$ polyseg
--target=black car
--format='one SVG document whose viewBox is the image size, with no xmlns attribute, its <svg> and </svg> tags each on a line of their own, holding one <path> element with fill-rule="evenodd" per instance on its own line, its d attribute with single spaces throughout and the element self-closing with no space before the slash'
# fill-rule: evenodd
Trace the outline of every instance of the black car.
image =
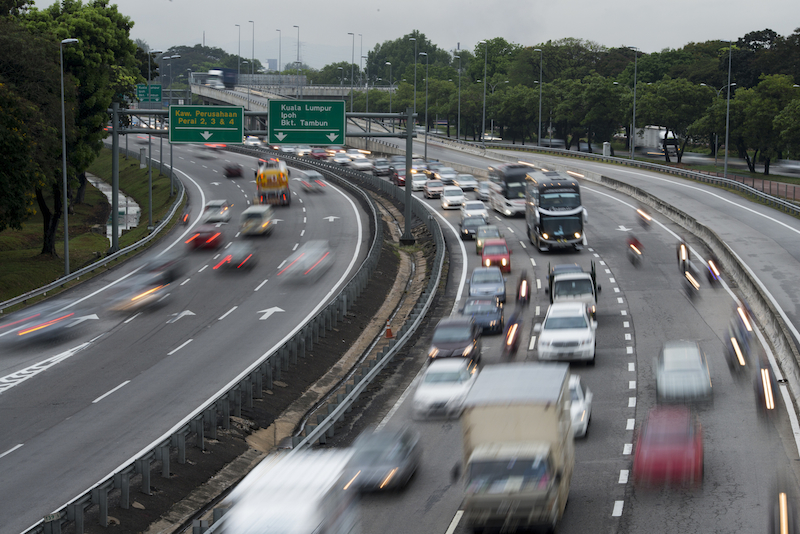
<svg viewBox="0 0 800 534">
<path fill-rule="evenodd" d="M 424 171 L 428 179 L 435 179 L 435 175 L 438 170 L 445 166 L 441 163 L 437 162 L 427 162 L 427 169 Z M 447 185 L 452 185 L 450 184 L 444 184 Z"/>
<path fill-rule="evenodd" d="M 474 319 L 476 324 L 485 332 L 489 332 L 498 334 L 503 332 L 504 324 L 504 314 L 503 307 L 498 298 L 494 296 L 488 296 L 486 297 L 471 297 L 467 298 L 464 307 L 460 309 L 460 313 L 465 316 L 470 316 Z"/>
<path fill-rule="evenodd" d="M 374 176 L 386 176 L 390 175 L 390 164 L 388 160 L 382 158 L 378 158 L 373 161 L 372 168 L 372 172 Z"/>
<path fill-rule="evenodd" d="M 430 360 L 449 357 L 469 357 L 480 363 L 481 349 L 481 329 L 471 316 L 454 316 L 440 320 L 435 328 L 428 354 Z"/>
<path fill-rule="evenodd" d="M 395 167 L 401 167 L 405 168 L 406 164 L 406 155 L 391 155 L 388 160 L 390 166 Z"/>
<path fill-rule="evenodd" d="M 461 236 L 462 240 L 471 239 L 475 239 L 478 228 L 489 224 L 483 216 L 470 216 L 463 219 L 460 225 Z"/>
<path fill-rule="evenodd" d="M 373 491 L 384 491 L 403 488 L 416 471 L 421 462 L 422 448 L 418 433 L 410 428 L 386 429 L 378 431 L 365 431 L 352 443 L 353 454 L 346 468 L 343 479 L 362 492 Z"/>
<path fill-rule="evenodd" d="M 406 169 L 403 167 L 390 167 L 390 181 L 396 185 L 401 187 L 405 186 L 406 173 Z"/>
</svg>

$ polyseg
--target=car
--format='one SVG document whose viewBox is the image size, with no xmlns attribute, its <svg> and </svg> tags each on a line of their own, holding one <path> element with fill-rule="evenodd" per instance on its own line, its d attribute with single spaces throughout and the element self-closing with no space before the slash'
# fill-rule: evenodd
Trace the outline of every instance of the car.
<svg viewBox="0 0 800 534">
<path fill-rule="evenodd" d="M 412 412 L 415 419 L 438 416 L 447 417 L 458 417 L 462 413 L 465 400 L 479 373 L 477 362 L 471 358 L 447 358 L 433 361 L 425 370 L 417 386 L 412 399 Z"/>
<path fill-rule="evenodd" d="M 426 171 L 427 167 L 426 163 L 412 162 L 412 168 L 411 166 L 412 173 L 420 174 L 426 178 L 427 181 L 428 177 Z"/>
<path fill-rule="evenodd" d="M 337 165 L 344 166 L 349 166 L 352 160 L 346 155 L 342 153 L 335 153 L 330 161 Z"/>
<path fill-rule="evenodd" d="M 437 161 L 432 161 L 426 162 L 423 161 L 425 168 L 425 173 L 429 179 L 435 179 L 435 173 L 441 168 L 445 166 Z M 437 176 L 436 179 L 440 179 Z M 450 183 L 445 185 L 451 185 Z"/>
<path fill-rule="evenodd" d="M 251 205 L 243 211 L 240 217 L 240 231 L 243 236 L 257 236 L 270 235 L 274 228 L 274 211 L 271 205 L 267 204 Z"/>
<path fill-rule="evenodd" d="M 391 182 L 400 187 L 405 187 L 406 169 L 403 167 L 391 167 L 390 180 Z"/>
<path fill-rule="evenodd" d="M 344 470 L 342 478 L 349 486 L 364 492 L 394 490 L 404 488 L 420 465 L 422 453 L 419 433 L 407 426 L 397 429 L 368 430 L 359 435 L 352 445 L 352 454 Z"/>
<path fill-rule="evenodd" d="M 327 160 L 330 154 L 326 149 L 315 147 L 310 151 L 309 156 L 314 159 L 321 160 Z"/>
<path fill-rule="evenodd" d="M 169 283 L 164 281 L 163 277 L 140 271 L 116 286 L 111 291 L 108 310 L 127 312 L 141 310 L 163 304 L 170 293 Z"/>
<path fill-rule="evenodd" d="M 328 242 L 324 240 L 312 240 L 305 243 L 280 265 L 277 276 L 282 276 L 299 281 L 313 281 L 321 277 L 333 264 L 334 254 L 330 247 Z"/>
<path fill-rule="evenodd" d="M 503 307 L 498 298 L 494 296 L 488 297 L 468 297 L 464 305 L 459 311 L 461 315 L 470 316 L 474 319 L 476 324 L 485 332 L 499 334 L 503 332 L 504 324 L 504 312 Z"/>
<path fill-rule="evenodd" d="M 203 223 L 213 224 L 214 223 L 228 223 L 231 218 L 231 207 L 226 200 L 220 199 L 208 201 L 205 205 L 202 216 Z"/>
<path fill-rule="evenodd" d="M 510 274 L 511 268 L 510 256 L 511 252 L 504 238 L 485 239 L 481 255 L 481 264 L 486 267 L 495 266 L 499 267 L 502 272 Z"/>
<path fill-rule="evenodd" d="M 372 163 L 372 172 L 374 176 L 388 176 L 390 173 L 390 164 L 388 160 L 384 158 L 376 158 Z"/>
<path fill-rule="evenodd" d="M 426 180 L 425 184 L 423 188 L 424 195 L 428 198 L 440 198 L 444 186 L 441 181 L 437 180 Z"/>
<path fill-rule="evenodd" d="M 464 203 L 465 199 L 463 191 L 459 188 L 455 186 L 448 186 L 444 185 L 441 195 L 441 205 L 443 209 L 448 209 L 459 208 Z"/>
<path fill-rule="evenodd" d="M 76 331 L 90 322 L 83 319 L 88 310 L 82 307 L 77 301 L 70 299 L 49 299 L 30 307 L 11 314 L 4 320 L 0 320 L 0 343 L 8 343 L 13 344 L 20 343 L 46 341 Z"/>
<path fill-rule="evenodd" d="M 311 147 L 307 145 L 300 145 L 295 148 L 294 154 L 298 156 L 304 156 L 309 155 L 311 151 Z"/>
<path fill-rule="evenodd" d="M 594 366 L 596 351 L 596 322 L 590 318 L 585 304 L 578 302 L 557 302 L 550 305 L 543 322 L 534 325 L 534 332 L 539 335 L 537 345 L 539 360 L 574 361 L 582 361 Z"/>
<path fill-rule="evenodd" d="M 412 191 L 420 191 L 424 190 L 424 187 L 428 180 L 427 179 L 424 174 L 418 174 L 414 173 L 412 176 Z"/>
<path fill-rule="evenodd" d="M 462 240 L 470 239 L 474 239 L 478 228 L 486 225 L 487 221 L 483 216 L 472 216 L 464 218 L 460 223 L 460 235 Z"/>
<path fill-rule="evenodd" d="M 363 172 L 372 172 L 372 162 L 366 158 L 360 159 L 357 158 L 350 161 L 349 166 L 355 170 Z"/>
<path fill-rule="evenodd" d="M 429 362 L 439 359 L 455 357 L 475 359 L 479 364 L 481 355 L 481 329 L 471 316 L 452 316 L 440 320 L 434 330 L 428 353 Z"/>
<path fill-rule="evenodd" d="M 242 165 L 234 163 L 232 163 L 224 166 L 224 177 L 229 178 L 241 177 L 243 173 Z"/>
<path fill-rule="evenodd" d="M 345 149 L 343 147 L 339 146 L 329 146 L 327 149 L 328 154 L 332 157 L 338 153 L 345 153 Z"/>
<path fill-rule="evenodd" d="M 188 248 L 193 250 L 200 249 L 217 249 L 221 247 L 224 241 L 224 234 L 219 225 L 209 224 L 201 224 L 195 228 L 193 233 L 185 242 L 188 246 Z"/>
<path fill-rule="evenodd" d="M 591 418 L 593 395 L 591 391 L 583 383 L 579 375 L 571 374 L 569 381 L 569 386 L 571 398 L 570 410 L 572 422 L 573 433 L 575 437 L 586 437 Z"/>
<path fill-rule="evenodd" d="M 442 167 L 437 168 L 432 177 L 440 180 L 446 185 L 455 185 L 454 183 L 458 173 L 450 167 L 446 167 L 442 166 Z"/>
<path fill-rule="evenodd" d="M 275 150 L 281 151 L 279 152 L 290 154 L 294 154 L 295 152 L 295 146 L 293 145 L 279 145 L 277 149 Z"/>
<path fill-rule="evenodd" d="M 657 396 L 658 402 L 694 402 L 711 401 L 713 397 L 713 390 L 707 358 L 697 342 L 684 340 L 666 342 L 656 360 L 655 367 Z"/>
<path fill-rule="evenodd" d="M 688 406 L 660 406 L 650 410 L 637 440 L 634 454 L 633 471 L 633 482 L 636 487 L 661 487 L 665 485 L 698 486 L 702 484 L 704 472 L 704 452 L 702 428 Z"/>
<path fill-rule="evenodd" d="M 366 159 L 366 152 L 359 149 L 352 148 L 346 150 L 345 154 L 352 160 L 359 159 Z"/>
<path fill-rule="evenodd" d="M 323 175 L 317 171 L 313 170 L 305 170 L 301 171 L 303 176 L 300 180 L 300 182 L 304 190 L 310 193 L 324 193 L 327 187 Z"/>
<path fill-rule="evenodd" d="M 479 200 L 484 201 L 488 201 L 490 197 L 490 185 L 488 181 L 479 182 L 476 195 Z"/>
<path fill-rule="evenodd" d="M 390 166 L 398 167 L 405 167 L 406 163 L 406 155 L 391 155 L 388 160 Z"/>
<path fill-rule="evenodd" d="M 218 259 L 219 261 L 213 267 L 214 270 L 223 271 L 247 271 L 252 270 L 257 261 L 254 247 L 251 243 L 242 241 L 236 241 L 229 246 Z"/>
<path fill-rule="evenodd" d="M 485 240 L 495 238 L 503 238 L 502 234 L 497 226 L 493 225 L 486 225 L 478 228 L 475 235 L 476 247 L 476 252 L 480 255 L 482 252 Z"/>
<path fill-rule="evenodd" d="M 461 218 L 464 219 L 465 217 L 477 215 L 483 216 L 488 222 L 489 214 L 487 209 L 483 202 L 479 200 L 467 200 L 462 204 L 461 209 Z"/>
<path fill-rule="evenodd" d="M 247 136 L 245 139 L 243 144 L 246 146 L 260 147 L 261 145 L 261 141 L 258 137 L 254 136 Z"/>
<path fill-rule="evenodd" d="M 478 183 L 476 179 L 470 174 L 463 174 L 459 173 L 454 180 L 453 185 L 459 186 L 465 191 L 475 191 L 478 187 Z"/>
<path fill-rule="evenodd" d="M 498 267 L 493 266 L 491 267 L 480 267 L 474 269 L 471 275 L 469 285 L 469 296 L 497 296 L 501 303 L 506 303 L 506 297 L 505 280 L 502 273 Z"/>
</svg>

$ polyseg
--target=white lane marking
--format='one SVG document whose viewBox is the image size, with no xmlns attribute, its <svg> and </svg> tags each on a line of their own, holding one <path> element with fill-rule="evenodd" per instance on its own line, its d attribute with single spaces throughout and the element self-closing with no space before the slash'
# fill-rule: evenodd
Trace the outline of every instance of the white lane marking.
<svg viewBox="0 0 800 534">
<path fill-rule="evenodd" d="M 7 451 L 1 454 L 0 453 L 0 458 L 1 458 L 7 455 L 23 446 L 25 444 L 18 444 Z"/>
<path fill-rule="evenodd" d="M 629 389 L 633 390 L 636 389 L 636 382 L 634 379 L 633 381 L 629 381 Z"/>
<path fill-rule="evenodd" d="M 622 514 L 623 509 L 624 501 L 615 501 L 612 513 L 612 517 L 620 517 Z"/>
<path fill-rule="evenodd" d="M 306 223 L 307 222 L 307 218 L 305 216 L 303 219 L 303 223 Z"/>
<path fill-rule="evenodd" d="M 448 528 L 444 534 L 453 534 L 459 523 L 462 516 L 464 512 L 463 510 L 458 510 L 454 516 Z"/>
<path fill-rule="evenodd" d="M 540 314 L 540 306 L 537 305 L 535 308 L 535 316 L 539 316 Z"/>
<path fill-rule="evenodd" d="M 595 253 L 593 255 L 594 257 L 599 258 L 600 256 L 599 254 Z"/>
<path fill-rule="evenodd" d="M 592 247 L 588 247 L 587 250 L 590 252 L 594 252 L 594 249 Z"/>
<path fill-rule="evenodd" d="M 528 350 L 531 351 L 535 349 L 535 345 L 537 336 L 536 335 L 532 335 L 530 341 Z"/>
<path fill-rule="evenodd" d="M 209 168 L 205 165 L 203 165 L 201 166 L 205 169 Z"/>
<path fill-rule="evenodd" d="M 611 274 L 611 273 L 610 269 L 605 269 L 606 274 Z"/>
<path fill-rule="evenodd" d="M 225 247 L 225 249 L 229 248 L 232 244 L 232 242 L 229 242 Z"/>
<path fill-rule="evenodd" d="M 624 321 L 623 323 L 623 327 L 625 328 L 629 328 L 630 326 L 629 322 L 628 321 Z"/>
<path fill-rule="evenodd" d="M 240 232 L 237 232 L 235 236 L 235 238 L 238 238 L 240 236 Z"/>
<path fill-rule="evenodd" d="M 616 279 L 612 277 L 610 278 L 609 279 L 609 283 L 613 283 L 612 284 L 616 283 L 615 280 Z"/>
<path fill-rule="evenodd" d="M 293 249 L 291 250 L 296 251 L 297 247 L 298 249 L 299 243 L 296 243 L 293 248 Z"/>
<path fill-rule="evenodd" d="M 306 212 L 306 208 L 304 206 L 302 209 L 303 214 L 304 213 Z"/>
<path fill-rule="evenodd" d="M 219 259 L 217 258 L 221 255 L 219 253 L 217 254 L 213 257 L 213 260 Z"/>
<path fill-rule="evenodd" d="M 508 229 L 512 234 L 515 233 L 514 231 L 511 227 L 507 227 Z"/>
<path fill-rule="evenodd" d="M 495 218 L 499 221 L 503 220 L 498 216 L 495 215 Z"/>
<path fill-rule="evenodd" d="M 187 279 L 183 281 L 180 285 L 181 286 L 182 286 L 189 282 L 191 278 L 187 278 Z"/>
<path fill-rule="evenodd" d="M 613 288 L 615 293 L 620 293 L 620 289 L 617 287 L 615 287 Z"/>
<path fill-rule="evenodd" d="M 302 198 L 299 198 L 299 202 L 302 203 L 304 202 Z"/>
<path fill-rule="evenodd" d="M 203 272 L 208 266 L 209 265 L 205 265 L 197 272 L 200 273 L 198 272 Z"/>
<path fill-rule="evenodd" d="M 627 349 L 626 350 L 627 354 L 633 354 L 633 347 L 629 346 L 625 348 Z"/>
<path fill-rule="evenodd" d="M 527 247 L 525 243 L 521 240 L 519 242 L 523 249 L 526 249 Z"/>
<path fill-rule="evenodd" d="M 11 374 L 0 378 L 0 393 L 4 392 L 44 371 L 88 347 L 94 339 L 66 351 Z"/>
<path fill-rule="evenodd" d="M 265 280 L 257 286 L 254 290 L 255 291 L 257 291 L 266 284 L 268 280 Z"/>
<path fill-rule="evenodd" d="M 636 397 L 629 397 L 628 407 L 630 408 L 634 408 L 636 405 Z"/>
<path fill-rule="evenodd" d="M 189 339 L 179 346 L 168 353 L 168 355 L 172 355 L 193 341 L 193 339 Z"/>
<path fill-rule="evenodd" d="M 622 300 L 624 299 L 620 297 L 620 298 L 617 299 L 618 303 L 621 304 L 625 301 Z"/>
<path fill-rule="evenodd" d="M 627 418 L 626 430 L 634 430 L 635 420 L 636 419 L 629 418 L 628 420 Z"/>
<path fill-rule="evenodd" d="M 97 398 L 93 401 L 92 402 L 93 404 L 97 403 L 106 397 L 110 395 L 123 387 L 129 383 L 130 383 L 130 380 L 126 380 L 126 381 L 117 386 L 106 393 Z"/>
<path fill-rule="evenodd" d="M 537 289 L 541 289 L 541 280 L 537 278 L 536 282 L 537 286 Z"/>
<path fill-rule="evenodd" d="M 601 260 L 600 262 L 599 260 L 599 264 L 604 266 L 606 265 L 605 261 Z"/>
<path fill-rule="evenodd" d="M 124 321 L 123 322 L 124 324 L 128 324 L 138 316 L 142 313 L 140 312 L 138 312 L 132 316 Z"/>
<path fill-rule="evenodd" d="M 627 333 L 625 335 L 624 333 L 624 338 L 626 341 L 630 341 L 632 338 L 631 339 L 631 334 Z"/>
<path fill-rule="evenodd" d="M 621 310 L 621 315 L 625 316 L 627 315 L 627 311 L 625 310 Z"/>
<path fill-rule="evenodd" d="M 451 230 L 455 236 L 460 248 L 463 265 L 461 277 L 451 314 L 455 314 L 461 300 L 466 282 L 467 272 L 468 258 L 464 242 L 460 237 L 460 232 L 437 210 L 426 203 L 422 203 L 427 209 L 441 219 Z"/>
<path fill-rule="evenodd" d="M 620 470 L 619 483 L 621 484 L 625 484 L 628 482 L 629 474 L 629 470 Z"/>
<path fill-rule="evenodd" d="M 300 236 L 303 237 L 305 232 L 305 230 L 304 228 L 301 232 Z"/>
<path fill-rule="evenodd" d="M 218 318 L 218 320 L 222 320 L 235 310 L 239 306 L 233 306 L 231 309 Z"/>
<path fill-rule="evenodd" d="M 531 263 L 533 267 L 536 267 L 536 263 L 534 258 L 530 258 Z"/>
<path fill-rule="evenodd" d="M 628 365 L 628 371 L 631 372 L 635 372 L 635 363 L 633 362 L 629 362 Z"/>
<path fill-rule="evenodd" d="M 624 444 L 623 449 L 623 455 L 630 455 L 632 452 L 632 444 L 628 443 L 629 444 Z"/>
<path fill-rule="evenodd" d="M 283 260 L 285 261 L 282 261 L 279 265 L 277 269 L 279 270 L 284 266 L 287 261 L 288 260 Z"/>
</svg>

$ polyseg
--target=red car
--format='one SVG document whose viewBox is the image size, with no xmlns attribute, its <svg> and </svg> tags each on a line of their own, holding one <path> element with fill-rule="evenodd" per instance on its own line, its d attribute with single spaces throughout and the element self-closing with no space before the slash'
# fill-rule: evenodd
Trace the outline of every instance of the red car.
<svg viewBox="0 0 800 534">
<path fill-rule="evenodd" d="M 398 167 L 390 167 L 390 181 L 396 185 L 400 187 L 404 187 L 406 179 L 406 169 Z"/>
<path fill-rule="evenodd" d="M 636 444 L 633 468 L 634 485 L 641 487 L 656 487 L 666 485 L 691 486 L 701 486 L 703 478 L 703 449 L 702 428 L 688 407 L 684 406 L 655 407 L 649 413 L 644 427 Z"/>
<path fill-rule="evenodd" d="M 222 246 L 224 239 L 223 231 L 217 225 L 205 224 L 197 227 L 194 232 L 185 242 L 190 249 L 212 249 L 216 250 Z"/>
<path fill-rule="evenodd" d="M 326 149 L 322 148 L 313 148 L 308 155 L 312 158 L 319 160 L 326 160 L 330 154 Z"/>
<path fill-rule="evenodd" d="M 498 239 L 488 239 L 484 241 L 481 259 L 481 265 L 485 267 L 495 266 L 499 267 L 502 272 L 507 273 L 511 272 L 510 257 L 511 252 L 508 247 L 505 239 L 500 238 Z"/>
</svg>

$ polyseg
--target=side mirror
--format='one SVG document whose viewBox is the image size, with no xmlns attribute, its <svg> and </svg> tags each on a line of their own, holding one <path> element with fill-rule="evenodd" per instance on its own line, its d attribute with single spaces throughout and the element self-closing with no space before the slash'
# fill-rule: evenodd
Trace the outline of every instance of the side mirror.
<svg viewBox="0 0 800 534">
<path fill-rule="evenodd" d="M 545 294 L 549 294 L 550 290 L 549 292 L 549 286 L 545 286 L 544 289 Z"/>
<path fill-rule="evenodd" d="M 536 323 L 533 328 L 533 331 L 536 333 L 540 333 L 542 329 L 542 323 Z"/>
</svg>

